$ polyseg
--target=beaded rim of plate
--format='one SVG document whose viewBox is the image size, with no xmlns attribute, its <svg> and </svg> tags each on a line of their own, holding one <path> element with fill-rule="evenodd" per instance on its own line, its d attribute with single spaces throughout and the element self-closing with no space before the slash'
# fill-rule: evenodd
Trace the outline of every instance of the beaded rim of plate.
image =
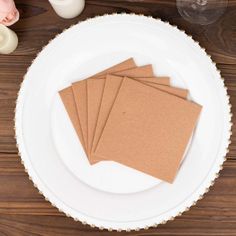
<svg viewBox="0 0 236 236">
<path fill-rule="evenodd" d="M 18 154 L 21 158 L 21 163 L 23 164 L 25 172 L 27 173 L 35 188 L 37 188 L 39 193 L 44 197 L 46 201 L 50 202 L 52 206 L 56 207 L 60 212 L 64 213 L 67 217 L 71 217 L 76 221 L 80 221 L 84 225 L 88 225 L 93 228 L 97 227 L 98 229 L 103 230 L 105 229 L 109 231 L 115 231 L 119 232 L 124 231 L 128 232 L 133 231 L 138 231 L 144 229 L 146 230 L 152 227 L 157 227 L 158 225 L 165 224 L 169 221 L 174 220 L 177 216 L 181 216 L 184 212 L 189 211 L 191 207 L 197 204 L 197 201 L 201 200 L 204 196 L 209 190 L 219 176 L 219 172 L 223 169 L 223 165 L 226 160 L 226 156 L 229 150 L 228 148 L 231 142 L 232 128 L 233 123 L 232 122 L 232 114 L 231 110 L 230 97 L 227 92 L 227 88 L 224 83 L 224 79 L 221 75 L 221 73 L 217 67 L 215 62 L 214 62 L 209 54 L 207 54 L 206 50 L 200 46 L 199 42 L 195 41 L 192 36 L 187 34 L 184 30 L 179 29 L 176 25 L 171 24 L 167 21 L 166 21 L 141 14 L 129 13 L 131 14 L 123 13 L 115 13 L 111 14 L 98 15 L 94 17 L 85 19 L 84 21 L 80 21 L 66 28 L 60 33 L 54 36 L 54 38 L 48 41 L 46 45 L 42 47 L 41 51 L 37 53 L 34 59 L 33 59 L 24 76 L 18 92 L 16 102 L 14 122 L 15 126 L 14 125 L 16 145 L 18 149 Z M 117 15 L 121 15 L 138 17 L 142 17 L 149 20 L 153 21 L 160 21 L 174 28 L 178 31 L 182 32 L 187 37 L 191 38 L 192 42 L 202 51 L 204 52 L 205 56 L 209 58 L 216 71 L 220 78 L 218 82 L 222 82 L 222 88 L 225 90 L 227 102 L 227 106 L 229 118 L 228 123 L 229 126 L 228 131 L 228 138 L 227 143 L 224 148 L 225 148 L 221 163 L 218 167 L 218 169 L 215 173 L 214 177 L 208 184 L 203 193 L 199 195 L 198 199 L 194 200 L 190 205 L 185 207 L 185 209 L 179 212 L 174 216 L 169 217 L 167 220 L 163 220 L 162 222 L 156 223 L 152 225 L 140 228 L 126 229 L 119 229 L 107 228 L 102 226 L 98 226 L 89 223 L 78 218 L 73 217 L 67 212 L 62 209 L 55 204 L 47 197 L 44 194 L 40 189 L 36 182 L 34 181 L 29 172 L 30 172 L 25 163 L 23 159 L 21 154 L 22 152 L 18 137 L 17 131 L 18 131 L 17 113 L 21 97 L 22 92 L 24 89 L 24 84 L 26 80 L 26 76 L 30 68 L 34 61 L 44 49 L 46 47 L 61 34 L 67 30 L 79 24 L 87 23 L 94 20 L 98 18 L 115 16 Z"/>
</svg>

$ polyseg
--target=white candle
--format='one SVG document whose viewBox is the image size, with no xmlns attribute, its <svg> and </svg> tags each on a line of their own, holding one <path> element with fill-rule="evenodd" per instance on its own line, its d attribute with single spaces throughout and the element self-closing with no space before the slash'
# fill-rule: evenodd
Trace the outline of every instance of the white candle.
<svg viewBox="0 0 236 236">
<path fill-rule="evenodd" d="M 8 54 L 14 51 L 16 48 L 18 44 L 18 38 L 15 32 L 5 26 L 1 24 L 0 25 L 0 54 Z"/>
<path fill-rule="evenodd" d="M 83 11 L 85 4 L 85 0 L 49 0 L 49 1 L 51 4 L 56 13 L 63 18 L 64 18 L 68 19 L 73 18 L 77 16 Z"/>
</svg>

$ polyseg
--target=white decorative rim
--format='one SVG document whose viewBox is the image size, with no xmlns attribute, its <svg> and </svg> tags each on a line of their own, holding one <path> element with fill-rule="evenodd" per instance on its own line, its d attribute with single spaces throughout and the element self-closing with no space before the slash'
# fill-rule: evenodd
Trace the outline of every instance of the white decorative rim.
<svg viewBox="0 0 236 236">
<path fill-rule="evenodd" d="M 140 15 L 132 14 L 124 14 L 126 13 L 118 14 L 114 13 L 101 16 L 97 16 L 78 23 L 79 24 L 90 24 L 95 20 L 102 17 L 111 17 L 117 15 L 128 15 L 132 17 L 142 17 L 145 21 L 149 22 L 157 21 L 161 22 L 172 30 L 180 32 L 189 38 L 194 47 L 202 53 L 208 60 L 212 67 L 212 70 L 217 78 L 220 78 L 216 82 L 217 86 L 222 89 L 225 95 L 224 104 L 224 114 L 228 124 L 225 124 L 225 130 L 227 138 L 223 143 L 222 154 L 222 158 L 218 158 L 213 166 L 214 172 L 209 173 L 208 182 L 202 188 L 199 192 L 200 192 L 191 202 L 186 204 L 184 208 L 176 214 L 164 220 L 161 223 L 144 226 L 146 227 L 138 228 L 126 229 L 126 231 L 146 229 L 157 226 L 160 224 L 165 224 L 167 221 L 172 220 L 177 216 L 190 209 L 190 207 L 196 204 L 198 200 L 202 199 L 204 194 L 209 191 L 210 186 L 214 184 L 215 180 L 219 175 L 220 170 L 223 168 L 223 164 L 226 159 L 226 155 L 228 152 L 228 147 L 230 143 L 230 139 L 232 132 L 231 130 L 232 126 L 232 118 L 231 107 L 227 90 L 219 70 L 217 69 L 216 65 L 212 60 L 210 56 L 206 53 L 205 49 L 201 48 L 198 42 L 194 41 L 191 36 L 188 36 L 184 31 L 179 29 L 175 26 L 170 25 L 168 22 L 164 22 L 159 19 L 155 19 L 149 16 Z M 18 97 L 16 102 L 15 117 L 15 137 L 17 146 L 21 157 L 21 161 L 25 168 L 25 172 L 27 172 L 34 185 L 45 198 L 48 201 L 60 211 L 66 214 L 66 216 L 71 217 L 76 221 L 80 221 L 84 224 L 88 224 L 92 227 L 97 227 L 100 229 L 106 229 L 109 231 L 115 230 L 117 231 L 121 231 L 124 229 L 115 229 L 104 227 L 100 225 L 95 225 L 88 222 L 83 217 L 79 218 L 72 215 L 64 208 L 55 203 L 47 194 L 43 192 L 43 188 L 41 184 L 36 179 L 33 174 L 26 157 L 26 152 L 25 148 L 23 144 L 23 139 L 21 129 L 21 121 L 20 112 L 23 106 L 23 94 L 26 86 L 29 80 L 25 78 L 34 61 L 33 59 L 26 73 L 20 89 L 18 93 Z M 54 39 L 50 40 L 48 44 L 58 36 L 59 34 L 54 37 Z M 35 58 L 42 52 L 44 47 L 41 52 L 37 54 Z M 73 25 L 67 29 L 75 27 Z"/>
</svg>

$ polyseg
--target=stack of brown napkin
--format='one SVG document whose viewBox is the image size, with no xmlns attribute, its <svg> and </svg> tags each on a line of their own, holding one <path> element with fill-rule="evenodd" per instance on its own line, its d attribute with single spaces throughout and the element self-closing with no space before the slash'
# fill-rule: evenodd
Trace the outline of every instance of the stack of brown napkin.
<svg viewBox="0 0 236 236">
<path fill-rule="evenodd" d="M 186 148 L 195 126 L 201 109 L 200 105 L 187 100 L 188 91 L 184 89 L 176 88 L 170 86 L 170 81 L 168 77 L 156 77 L 153 72 L 151 64 L 137 67 L 133 59 L 131 58 L 93 76 L 87 79 L 76 82 L 59 92 L 64 105 L 88 158 L 89 162 L 93 164 L 103 160 L 112 160 L 128 166 L 168 182 L 173 182 Z"/>
</svg>

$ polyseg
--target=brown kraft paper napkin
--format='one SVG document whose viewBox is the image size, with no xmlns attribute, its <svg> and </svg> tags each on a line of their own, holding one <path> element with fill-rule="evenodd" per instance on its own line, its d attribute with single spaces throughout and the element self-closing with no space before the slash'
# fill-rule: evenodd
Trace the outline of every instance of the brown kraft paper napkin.
<svg viewBox="0 0 236 236">
<path fill-rule="evenodd" d="M 65 108 L 69 116 L 75 130 L 78 136 L 82 146 L 83 146 L 84 150 L 86 153 L 87 154 L 85 146 L 84 138 L 83 138 L 81 126 L 79 120 L 77 116 L 77 112 L 72 88 L 71 86 L 59 91 L 59 94 L 61 98 Z"/>
<path fill-rule="evenodd" d="M 169 94 L 131 79 L 125 78 L 122 84 L 106 124 L 94 154 L 108 160 L 112 160 L 143 172 L 150 175 L 168 182 L 172 183 L 176 175 L 181 160 L 196 123 L 201 110 L 201 106 Z"/>
<path fill-rule="evenodd" d="M 104 77 L 95 78 L 91 78 L 87 80 L 87 113 L 88 111 L 87 118 L 88 118 L 87 129 L 88 133 L 87 134 L 87 140 L 88 144 L 87 146 L 88 154 L 88 158 L 90 162 L 90 157 L 89 157 L 91 152 L 93 139 L 96 125 L 102 97 L 105 81 L 106 76 L 102 76 Z M 115 72 L 114 74 L 118 74 L 123 76 L 127 76 L 128 75 L 133 77 L 137 77 L 146 75 L 150 77 L 154 75 L 153 74 L 152 66 L 148 65 L 144 66 L 138 67 L 135 68 L 119 72 Z M 75 97 L 75 101 L 81 103 L 81 99 L 84 99 L 84 97 L 77 96 L 79 97 Z M 157 81 L 154 77 L 151 81 Z M 81 121 L 81 126 L 83 127 L 83 123 Z M 77 111 L 80 111 L 79 107 Z M 84 112 L 84 109 L 81 111 Z M 84 130 L 83 128 L 81 129 Z"/>
<path fill-rule="evenodd" d="M 85 145 L 85 143 L 79 118 L 77 112 L 73 91 L 71 86 L 68 87 L 60 91 L 59 90 L 59 94 L 65 107 L 68 114 L 76 132 L 83 147 L 86 153 L 87 149 L 86 147 L 87 145 L 87 141 Z M 113 71 L 114 70 L 110 70 L 113 68 L 121 70 L 130 68 L 134 68 L 136 66 L 134 61 L 133 58 L 130 58 L 123 62 L 108 69 L 107 70 L 109 72 Z M 98 76 L 104 73 L 106 73 L 106 71 L 104 71 L 94 75 L 96 76 L 97 75 Z"/>
<path fill-rule="evenodd" d="M 97 157 L 93 153 L 97 145 L 100 136 L 104 127 L 109 114 L 111 110 L 118 92 L 120 87 L 123 80 L 123 77 L 110 75 L 107 75 L 101 103 L 94 135 L 92 147 L 92 152 L 90 157 L 91 163 L 95 163 L 102 160 L 101 158 Z M 145 82 L 145 78 L 142 78 L 142 82 L 166 92 L 179 96 L 185 99 L 187 98 L 187 90 L 183 89 L 174 88 L 167 86 L 162 85 L 155 83 L 150 83 L 148 78 L 147 81 L 149 82 Z M 157 82 L 160 80 L 156 79 L 154 80 Z M 140 80 L 136 78 L 135 80 Z"/>
</svg>

